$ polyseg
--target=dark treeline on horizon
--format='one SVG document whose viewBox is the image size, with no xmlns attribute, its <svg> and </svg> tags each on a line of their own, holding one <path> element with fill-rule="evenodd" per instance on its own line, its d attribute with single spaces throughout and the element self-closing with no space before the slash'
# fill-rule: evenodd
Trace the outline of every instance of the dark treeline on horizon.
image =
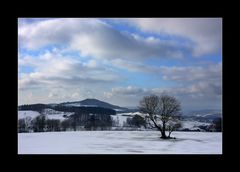
<svg viewBox="0 0 240 172">
<path fill-rule="evenodd" d="M 18 110 L 30 110 L 37 111 L 41 113 L 42 111 L 43 110 L 49 108 L 57 111 L 68 112 L 82 113 L 87 114 L 99 114 L 112 115 L 116 115 L 116 111 L 112 109 L 100 107 L 87 107 L 81 106 L 83 107 L 70 106 L 58 105 L 54 106 L 42 104 L 32 104 L 30 105 L 22 105 L 18 107 Z"/>
</svg>

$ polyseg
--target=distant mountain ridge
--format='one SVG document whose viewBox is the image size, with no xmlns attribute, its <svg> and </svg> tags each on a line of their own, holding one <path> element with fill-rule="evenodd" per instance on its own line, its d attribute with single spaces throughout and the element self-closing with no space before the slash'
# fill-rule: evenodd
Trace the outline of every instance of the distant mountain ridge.
<svg viewBox="0 0 240 172">
<path fill-rule="evenodd" d="M 186 113 L 184 114 L 186 115 L 190 115 L 191 116 L 195 115 L 200 116 L 208 114 L 222 114 L 222 110 L 218 109 L 202 109 L 204 110 L 199 110 L 189 111 Z"/>
<path fill-rule="evenodd" d="M 79 101 L 66 102 L 58 103 L 41 104 L 37 104 L 42 108 L 49 108 L 57 106 L 78 107 L 98 107 L 112 109 L 119 113 L 135 112 L 140 111 L 136 108 L 134 108 L 122 107 L 105 102 L 97 99 L 92 98 L 89 98 Z M 222 117 L 222 111 L 217 109 L 205 109 L 201 110 L 189 111 L 183 112 L 182 117 L 185 118 L 202 118 L 207 119 L 205 118 L 212 119 Z"/>
<path fill-rule="evenodd" d="M 115 105 L 96 99 L 83 99 L 85 100 L 78 101 L 58 103 L 40 104 L 34 104 L 24 105 L 18 106 L 18 114 L 19 119 L 25 118 L 25 117 L 29 116 L 33 118 L 40 114 L 46 115 L 48 119 L 54 119 L 65 120 L 69 118 L 69 114 L 77 116 L 83 114 L 98 114 L 98 117 L 104 119 L 106 115 L 109 116 L 113 119 L 115 127 L 124 127 L 124 123 L 126 124 L 128 119 L 136 115 L 142 115 L 137 108 L 126 107 L 122 107 Z M 202 110 L 188 111 L 179 116 L 184 125 L 181 129 L 181 131 L 209 131 L 208 128 L 213 122 L 222 118 L 222 110 L 214 110 L 209 109 L 209 110 L 204 109 Z"/>
<path fill-rule="evenodd" d="M 85 99 L 81 101 L 68 102 L 60 103 L 60 105 L 69 106 L 90 106 L 88 107 L 94 106 L 106 108 L 123 110 L 127 110 L 128 108 L 121 107 L 116 105 L 113 105 L 109 103 L 102 101 L 101 101 L 97 99 Z"/>
<path fill-rule="evenodd" d="M 51 108 L 55 109 L 55 108 L 60 106 L 69 107 L 78 108 L 76 107 L 82 108 L 86 107 L 87 108 L 98 108 L 96 107 L 103 108 L 112 109 L 116 111 L 118 113 L 136 112 L 139 110 L 136 107 L 135 109 L 133 108 L 122 107 L 105 102 L 97 99 L 93 99 L 87 98 L 89 99 L 86 99 L 79 101 L 66 102 L 58 103 L 40 104 L 29 104 L 31 105 L 29 106 L 34 105 L 35 108 L 36 106 L 38 110 L 41 109 L 47 108 Z M 30 105 L 22 105 L 18 106 L 18 110 L 25 109 L 23 108 Z"/>
</svg>

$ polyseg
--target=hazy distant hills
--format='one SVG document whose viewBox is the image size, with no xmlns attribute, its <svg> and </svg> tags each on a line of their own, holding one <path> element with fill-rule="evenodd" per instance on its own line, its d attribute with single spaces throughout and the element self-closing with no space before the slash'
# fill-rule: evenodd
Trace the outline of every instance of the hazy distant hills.
<svg viewBox="0 0 240 172">
<path fill-rule="evenodd" d="M 221 118 L 222 118 L 222 111 L 217 109 L 205 109 L 203 110 L 198 110 L 186 112 L 182 115 L 182 119 L 196 121 L 207 122 L 211 122 L 216 119 Z"/>
<path fill-rule="evenodd" d="M 116 110 L 127 110 L 127 108 L 122 107 L 115 105 L 113 105 L 109 103 L 95 99 L 87 99 L 80 101 L 68 102 L 60 103 L 60 105 L 69 106 L 79 106 L 94 107 L 99 107 L 108 108 Z"/>
<path fill-rule="evenodd" d="M 218 109 L 205 109 L 201 110 L 189 111 L 183 114 L 186 114 L 184 115 L 195 116 L 201 116 L 205 115 L 206 117 L 206 115 L 215 114 L 222 114 L 222 111 Z"/>
<path fill-rule="evenodd" d="M 118 113 L 136 112 L 138 111 L 138 109 L 122 107 L 115 105 L 102 101 L 101 101 L 97 99 L 85 99 L 81 101 L 68 102 L 60 103 L 59 105 L 67 106 L 80 107 L 97 107 L 113 109 L 114 110 Z"/>
<path fill-rule="evenodd" d="M 42 104 L 36 104 L 26 105 L 22 105 L 18 107 L 19 110 L 39 110 L 47 108 L 53 108 L 53 109 L 61 107 L 71 107 L 75 109 L 78 108 L 86 108 L 90 109 L 90 108 L 94 109 L 99 108 L 105 108 L 114 110 L 118 113 L 135 112 L 139 110 L 137 109 L 122 107 L 115 105 L 96 99 L 85 99 L 81 101 L 67 102 L 60 103 Z M 29 108 L 30 106 L 30 109 Z"/>
<path fill-rule="evenodd" d="M 44 104 L 38 104 L 45 108 L 49 108 L 57 106 L 76 107 L 74 108 L 81 107 L 89 107 L 87 108 L 95 107 L 106 108 L 115 110 L 118 113 L 139 112 L 137 108 L 132 108 L 122 107 L 105 102 L 97 99 L 83 99 L 85 100 L 69 102 L 65 102 L 57 104 L 58 103 Z M 217 109 L 202 109 L 204 110 L 199 110 L 184 112 L 182 116 L 185 119 L 191 119 L 191 118 L 195 120 L 203 120 L 205 119 L 212 120 L 216 118 L 221 118 L 222 116 L 222 111 Z"/>
<path fill-rule="evenodd" d="M 37 115 L 42 114 L 46 115 L 49 119 L 53 119 L 64 120 L 68 119 L 70 115 L 89 114 L 97 114 L 101 116 L 111 116 L 111 117 L 115 123 L 115 125 L 119 127 L 123 127 L 126 123 L 128 118 L 131 118 L 136 115 L 145 115 L 141 114 L 137 108 L 133 109 L 133 108 L 122 107 L 115 105 L 102 101 L 95 99 L 86 99 L 81 101 L 67 102 L 60 103 L 42 104 L 36 104 L 24 105 L 18 106 L 18 116 L 20 119 L 29 116 L 33 118 Z M 201 110 L 184 112 L 180 117 L 183 124 L 182 131 L 208 131 L 208 126 L 212 124 L 216 120 L 221 120 L 222 116 L 221 110 L 213 110 L 210 109 L 206 110 Z"/>
</svg>

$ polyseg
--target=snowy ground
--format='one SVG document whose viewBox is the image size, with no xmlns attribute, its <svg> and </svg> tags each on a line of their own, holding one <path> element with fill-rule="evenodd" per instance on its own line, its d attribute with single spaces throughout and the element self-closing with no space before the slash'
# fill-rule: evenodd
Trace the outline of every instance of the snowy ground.
<svg viewBox="0 0 240 172">
<path fill-rule="evenodd" d="M 222 154 L 222 133 L 194 132 L 174 132 L 172 135 L 178 139 L 174 140 L 175 139 L 167 140 L 163 140 L 159 138 L 160 134 L 156 131 L 79 131 L 77 132 L 57 132 L 35 133 L 18 133 L 18 153 L 21 154 Z"/>
<path fill-rule="evenodd" d="M 208 126 L 212 124 L 210 123 L 195 121 L 182 121 L 182 128 L 187 128 L 192 130 L 195 129 L 199 129 L 199 126 Z"/>
<path fill-rule="evenodd" d="M 73 114 L 73 112 L 65 112 L 57 111 L 50 109 L 43 109 L 45 110 L 41 113 L 44 115 L 45 115 L 47 119 L 53 119 L 62 121 L 68 119 L 63 116 L 69 116 Z M 40 115 L 42 115 L 38 112 L 34 111 L 27 110 L 29 111 L 18 111 L 18 119 L 23 119 L 29 117 L 33 120 L 35 118 Z"/>
<path fill-rule="evenodd" d="M 40 113 L 35 111 L 32 111 L 28 110 L 30 111 L 18 111 L 18 119 L 23 119 L 29 117 L 33 119 L 34 118 L 40 115 Z"/>
</svg>

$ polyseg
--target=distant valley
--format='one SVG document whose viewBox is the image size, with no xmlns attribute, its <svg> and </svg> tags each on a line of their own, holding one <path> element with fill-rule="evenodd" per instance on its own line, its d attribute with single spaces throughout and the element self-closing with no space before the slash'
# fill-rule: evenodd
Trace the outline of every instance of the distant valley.
<svg viewBox="0 0 240 172">
<path fill-rule="evenodd" d="M 138 129 L 145 130 L 148 128 L 138 125 L 140 126 L 134 126 L 131 121 L 134 116 L 139 116 L 143 118 L 146 116 L 140 113 L 138 109 L 122 107 L 115 105 L 102 101 L 95 99 L 86 99 L 81 101 L 67 102 L 60 103 L 56 104 L 36 104 L 24 105 L 18 106 L 18 120 L 24 120 L 28 119 L 29 124 L 28 125 L 31 129 L 31 120 L 32 122 L 39 116 L 44 116 L 45 120 L 54 121 L 54 120 L 59 121 L 59 127 L 56 128 L 56 130 L 61 130 L 60 128 L 62 122 L 68 123 L 67 128 L 71 128 L 71 125 L 75 125 L 72 130 L 92 129 L 89 123 L 94 120 L 98 127 L 93 129 L 100 130 L 110 129 L 113 130 L 134 130 Z M 213 110 L 204 110 L 192 111 L 186 112 L 180 116 L 183 126 L 178 130 L 189 131 L 209 131 L 212 124 L 215 120 L 221 120 L 222 116 L 222 112 L 219 110 Z"/>
</svg>

